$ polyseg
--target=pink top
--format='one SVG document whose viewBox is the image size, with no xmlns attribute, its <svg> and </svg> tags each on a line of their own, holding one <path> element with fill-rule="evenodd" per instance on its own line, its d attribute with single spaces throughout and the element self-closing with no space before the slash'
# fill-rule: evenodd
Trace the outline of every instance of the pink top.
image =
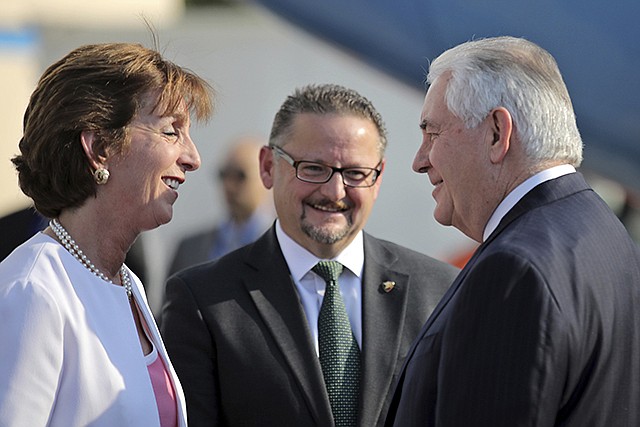
<svg viewBox="0 0 640 427">
<path fill-rule="evenodd" d="M 154 345 L 153 350 L 149 355 L 145 356 L 150 377 L 157 403 L 161 427 L 177 427 L 177 403 L 174 389 L 171 383 L 170 378 L 164 364 Z"/>
</svg>

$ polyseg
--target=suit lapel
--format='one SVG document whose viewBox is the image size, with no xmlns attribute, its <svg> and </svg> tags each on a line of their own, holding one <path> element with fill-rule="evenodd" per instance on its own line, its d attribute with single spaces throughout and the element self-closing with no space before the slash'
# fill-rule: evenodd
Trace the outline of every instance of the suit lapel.
<svg viewBox="0 0 640 427">
<path fill-rule="evenodd" d="M 361 387 L 360 425 L 376 425 L 386 397 L 386 392 L 391 386 L 392 376 L 388 374 L 395 371 L 398 360 L 405 317 L 405 307 L 408 293 L 409 277 L 405 274 L 394 271 L 392 267 L 397 257 L 365 233 L 365 261 L 362 288 L 363 338 L 363 381 Z M 381 284 L 386 281 L 392 281 L 396 284 L 392 292 L 387 293 L 381 290 Z"/>
<path fill-rule="evenodd" d="M 464 279 L 472 267 L 478 257 L 486 245 L 484 242 L 476 250 L 473 255 L 465 265 L 445 294 L 441 299 L 432 313 L 427 320 L 421 331 L 418 335 L 419 338 L 423 337 L 429 328 L 435 321 L 456 293 Z M 412 347 L 407 356 L 406 360 L 409 360 L 419 342 L 417 338 L 414 342 Z"/>
<path fill-rule="evenodd" d="M 253 267 L 245 279 L 245 286 L 264 322 L 299 384 L 311 413 L 319 425 L 327 425 L 332 422 L 330 405 L 324 389 L 324 383 L 321 370 L 308 327 L 307 320 L 276 238 L 273 227 L 256 242 L 248 252 L 245 261 Z"/>
</svg>

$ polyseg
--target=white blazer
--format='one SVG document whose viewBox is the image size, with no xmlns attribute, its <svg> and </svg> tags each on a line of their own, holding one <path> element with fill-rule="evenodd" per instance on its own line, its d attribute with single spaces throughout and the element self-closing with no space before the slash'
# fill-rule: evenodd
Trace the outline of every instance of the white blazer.
<svg viewBox="0 0 640 427">
<path fill-rule="evenodd" d="M 42 233 L 38 233 L 18 248 L 0 264 L 0 426 L 97 426 L 111 427 L 115 426 L 160 427 L 155 397 L 125 290 L 120 286 L 109 284 L 95 276 L 53 239 Z M 180 384 L 168 357 L 139 279 L 129 270 L 133 283 L 133 295 L 149 328 L 151 340 L 168 369 L 176 394 L 179 427 L 186 426 L 185 400 Z"/>
</svg>

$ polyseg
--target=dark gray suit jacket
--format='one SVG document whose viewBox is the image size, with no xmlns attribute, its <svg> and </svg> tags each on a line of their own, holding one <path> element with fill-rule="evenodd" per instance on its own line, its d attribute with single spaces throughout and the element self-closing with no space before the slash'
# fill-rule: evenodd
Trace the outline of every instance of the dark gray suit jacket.
<svg viewBox="0 0 640 427">
<path fill-rule="evenodd" d="M 587 185 L 580 174 L 575 173 L 546 182 L 535 188 L 516 204 L 464 268 L 427 322 L 408 356 L 396 389 L 387 424 L 404 427 L 419 426 L 490 426 L 494 427 L 543 426 L 588 427 L 640 426 L 640 256 L 637 246 L 609 208 Z"/>
<path fill-rule="evenodd" d="M 162 325 L 166 346 L 186 394 L 190 426 L 333 426 L 330 406 L 306 318 L 272 227 L 257 241 L 218 260 L 181 271 L 168 280 Z M 363 375 L 359 425 L 369 427 L 383 424 L 389 403 L 391 387 L 412 341 L 458 272 L 453 267 L 397 245 L 364 235 L 365 259 L 363 281 Z M 393 281 L 397 284 L 391 292 L 383 292 L 380 285 L 385 281 Z"/>
</svg>

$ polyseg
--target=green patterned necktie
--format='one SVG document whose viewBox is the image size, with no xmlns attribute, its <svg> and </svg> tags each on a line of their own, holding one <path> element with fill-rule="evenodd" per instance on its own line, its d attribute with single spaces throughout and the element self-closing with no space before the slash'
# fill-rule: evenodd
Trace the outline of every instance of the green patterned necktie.
<svg viewBox="0 0 640 427">
<path fill-rule="evenodd" d="M 338 284 L 338 278 L 343 269 L 343 265 L 335 261 L 320 261 L 312 270 L 326 281 L 326 289 L 318 320 L 319 357 L 336 427 L 355 426 L 357 419 L 358 399 L 360 384 L 360 351 L 352 331 Z"/>
</svg>

